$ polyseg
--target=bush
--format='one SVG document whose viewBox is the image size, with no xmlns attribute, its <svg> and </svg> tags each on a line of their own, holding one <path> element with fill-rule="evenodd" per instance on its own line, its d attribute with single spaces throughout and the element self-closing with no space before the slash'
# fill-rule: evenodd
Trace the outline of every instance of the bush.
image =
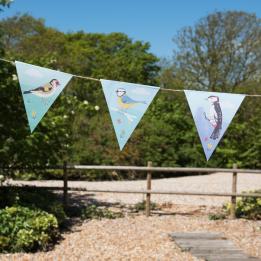
<svg viewBox="0 0 261 261">
<path fill-rule="evenodd" d="M 54 215 L 57 219 L 59 225 L 63 225 L 66 219 L 66 215 L 63 209 L 63 206 L 58 199 L 56 194 L 45 189 L 37 188 L 31 189 L 24 187 L 21 188 L 17 187 L 0 187 L 0 197 L 1 199 L 0 204 L 0 208 L 3 208 L 9 206 L 17 205 L 32 208 L 37 208 L 47 212 Z"/>
<path fill-rule="evenodd" d="M 236 217 L 239 218 L 244 218 L 249 219 L 260 220 L 261 218 L 261 198 L 247 197 L 242 197 L 241 199 L 237 200 L 236 205 Z M 225 206 L 227 211 L 230 211 L 231 205 L 232 204 L 228 204 Z M 261 194 L 261 188 L 260 190 L 252 191 L 248 192 L 251 193 L 257 193 Z M 245 193 L 247 192 L 242 192 Z"/>
<path fill-rule="evenodd" d="M 52 215 L 38 209 L 31 209 L 24 207 L 18 206 L 13 207 L 7 207 L 4 209 L 0 210 L 0 252 L 26 252 L 40 250 L 45 250 L 59 237 L 58 224 L 57 219 Z"/>
<path fill-rule="evenodd" d="M 210 219 L 208 220 L 221 220 L 226 219 L 227 215 L 224 213 L 219 213 L 217 214 L 209 214 L 208 218 Z"/>
<path fill-rule="evenodd" d="M 110 210 L 106 208 L 100 208 L 95 205 L 91 205 L 82 210 L 81 218 L 84 219 L 102 219 L 100 218 L 114 219 L 118 218 L 123 217 L 123 214 L 118 212 L 117 213 Z"/>
<path fill-rule="evenodd" d="M 146 208 L 146 201 L 144 200 L 140 202 L 139 202 L 134 205 L 134 210 L 138 212 L 140 211 L 144 211 Z M 153 202 L 150 203 L 150 208 L 151 210 L 155 210 L 158 209 L 157 204 Z"/>
</svg>

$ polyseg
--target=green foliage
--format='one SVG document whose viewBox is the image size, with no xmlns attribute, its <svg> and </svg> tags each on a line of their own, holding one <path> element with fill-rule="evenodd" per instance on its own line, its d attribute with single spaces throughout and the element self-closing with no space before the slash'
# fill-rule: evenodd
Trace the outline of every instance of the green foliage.
<svg viewBox="0 0 261 261">
<path fill-rule="evenodd" d="M 248 219 L 261 220 L 261 198 L 249 197 L 242 197 L 242 199 L 237 200 L 236 205 L 236 217 L 239 218 L 244 218 Z M 230 211 L 231 205 L 232 204 L 227 204 L 225 207 L 228 213 Z M 257 193 L 261 194 L 261 188 L 260 190 L 252 191 L 248 192 L 251 193 Z"/>
<path fill-rule="evenodd" d="M 210 219 L 208 220 L 222 220 L 227 218 L 227 215 L 224 213 L 218 213 L 216 214 L 209 214 L 208 218 Z"/>
<path fill-rule="evenodd" d="M 66 219 L 66 215 L 63 209 L 63 206 L 58 199 L 56 194 L 47 190 L 38 188 L 32 189 L 9 187 L 1 187 L 0 192 L 0 197 L 1 199 L 0 204 L 0 208 L 9 207 L 16 205 L 31 208 L 35 208 L 40 209 L 54 215 L 57 219 L 59 225 L 64 225 Z"/>
<path fill-rule="evenodd" d="M 96 164 L 113 161 L 103 152 L 106 144 L 113 149 L 108 155 L 120 154 L 116 146 L 110 121 L 100 84 L 95 82 L 74 78 L 66 89 L 50 109 L 34 132 L 30 135 L 17 79 L 11 75 L 15 75 L 15 68 L 11 65 L 1 62 L 0 79 L 0 134 L 0 150 L 1 164 L 32 167 L 45 164 L 54 165 L 68 159 L 73 162 Z M 0 22 L 3 34 L 0 41 L 8 59 L 14 59 L 75 74 L 93 76 L 91 77 L 114 79 L 151 84 L 155 84 L 155 77 L 159 69 L 156 57 L 148 52 L 149 44 L 138 41 L 133 41 L 125 35 L 120 33 L 104 34 L 91 34 L 80 32 L 66 34 L 45 26 L 42 19 L 35 19 L 28 15 L 10 17 Z M 95 126 L 95 122 L 99 122 L 100 126 Z M 106 123 L 110 128 L 105 129 Z"/>
<path fill-rule="evenodd" d="M 119 151 L 117 142 L 100 83 L 74 78 L 53 105 L 34 132 L 30 134 L 17 80 L 15 76 L 15 69 L 11 64 L 0 62 L 0 151 L 1 165 L 26 166 L 30 168 L 27 173 L 20 172 L 17 177 L 34 178 L 61 178 L 60 171 L 35 173 L 34 166 L 60 164 L 65 160 L 71 163 L 94 165 L 146 165 L 148 161 L 153 161 L 153 166 L 231 167 L 234 162 L 240 167 L 261 168 L 261 122 L 258 117 L 261 111 L 259 99 L 246 98 L 237 114 L 212 157 L 210 161 L 206 162 L 202 147 L 186 100 L 181 92 L 169 93 L 160 91 L 126 145 L 123 151 Z M 94 34 L 82 32 L 66 33 L 47 27 L 42 19 L 36 19 L 28 15 L 16 16 L 0 21 L 1 34 L 0 41 L 0 52 L 1 56 L 80 75 L 161 86 L 169 89 L 200 88 L 204 90 L 233 91 L 244 93 L 260 93 L 260 72 L 261 66 L 258 57 L 260 38 L 260 20 L 253 15 L 240 12 L 217 12 L 202 19 L 193 27 L 184 29 L 176 38 L 180 45 L 177 49 L 175 62 L 162 61 L 160 65 L 157 58 L 149 52 L 149 44 L 131 40 L 127 35 L 121 33 L 103 34 Z M 80 172 L 74 172 L 70 178 L 76 179 L 100 180 L 104 179 L 143 178 L 145 173 L 88 171 L 86 175 Z M 239 52 L 234 48 L 239 48 L 239 43 L 243 50 Z M 249 60 L 251 54 L 256 55 Z M 244 48 L 247 43 L 250 48 Z M 239 69 L 238 64 L 244 67 Z"/>
<path fill-rule="evenodd" d="M 123 214 L 120 212 L 114 212 L 106 208 L 102 208 L 98 207 L 95 205 L 91 205 L 86 207 L 82 210 L 81 217 L 83 219 L 100 219 L 104 218 L 109 219 L 114 219 L 123 217 Z"/>
<path fill-rule="evenodd" d="M 233 11 L 215 12 L 201 19 L 193 26 L 186 27 L 181 30 L 174 39 L 177 46 L 175 61 L 177 66 L 183 73 L 181 76 L 187 86 L 194 89 L 199 87 L 203 90 L 216 91 L 235 91 L 235 88 L 243 84 L 248 80 L 255 79 L 256 76 L 259 77 L 260 70 L 259 49 L 261 37 L 261 20 L 254 15 L 243 12 Z"/>
<path fill-rule="evenodd" d="M 136 203 L 133 208 L 136 212 L 143 211 L 146 209 L 146 202 L 144 199 L 143 201 Z M 157 210 L 158 208 L 157 204 L 153 202 L 151 202 L 150 205 L 150 209 L 153 210 Z"/>
<path fill-rule="evenodd" d="M 10 7 L 10 4 L 14 1 L 12 0 L 0 0 L 0 6 L 6 7 Z M 3 11 L 3 8 L 0 8 L 0 11 Z"/>
<path fill-rule="evenodd" d="M 47 250 L 48 246 L 57 239 L 59 235 L 58 228 L 58 224 L 56 219 L 53 215 L 37 209 L 30 209 L 25 207 L 16 206 L 12 207 L 8 207 L 4 209 L 0 210 L 0 252 L 26 252 L 40 250 Z"/>
</svg>

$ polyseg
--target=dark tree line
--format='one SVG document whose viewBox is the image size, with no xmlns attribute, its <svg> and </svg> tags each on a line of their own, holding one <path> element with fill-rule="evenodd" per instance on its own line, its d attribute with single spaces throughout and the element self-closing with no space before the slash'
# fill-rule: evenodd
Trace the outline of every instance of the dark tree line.
<svg viewBox="0 0 261 261">
<path fill-rule="evenodd" d="M 64 159 L 73 163 L 94 164 L 124 164 L 145 165 L 148 160 L 152 160 L 154 165 L 167 166 L 212 166 L 227 167 L 236 162 L 239 166 L 254 168 L 260 167 L 261 143 L 260 98 L 246 98 L 242 106 L 210 161 L 206 162 L 188 105 L 182 93 L 159 92 L 157 96 L 122 152 L 119 151 L 118 146 L 104 97 L 99 83 L 74 78 L 49 111 L 33 134 L 30 134 L 14 66 L 0 61 L 0 152 L 1 164 L 12 165 L 26 165 L 30 166 L 61 163 Z M 249 93 L 260 93 L 260 49 L 261 33 L 260 20 L 254 15 L 242 12 L 216 12 L 198 21 L 195 26 L 182 29 L 174 38 L 176 45 L 174 59 L 165 66 L 161 66 L 157 57 L 149 52 L 149 43 L 134 41 L 123 33 L 97 34 L 83 32 L 65 33 L 46 26 L 42 19 L 36 19 L 28 15 L 16 16 L 0 21 L 1 36 L 0 40 L 1 56 L 13 60 L 18 60 L 70 73 L 108 79 L 162 86 L 166 88 Z M 104 178 L 105 173 L 89 173 L 94 178 Z M 136 174 L 128 173 L 128 177 L 135 177 Z"/>
</svg>

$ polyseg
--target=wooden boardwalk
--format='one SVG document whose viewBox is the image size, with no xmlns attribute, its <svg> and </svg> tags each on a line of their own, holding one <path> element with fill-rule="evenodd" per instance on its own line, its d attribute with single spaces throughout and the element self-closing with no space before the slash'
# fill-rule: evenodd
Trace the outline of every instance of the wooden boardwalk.
<svg viewBox="0 0 261 261">
<path fill-rule="evenodd" d="M 183 251 L 189 251 L 193 255 L 199 258 L 202 258 L 208 261 L 261 261 L 260 259 L 246 255 L 242 250 L 235 246 L 233 242 L 224 238 L 221 234 L 217 233 L 204 232 L 200 233 L 172 233 L 171 236 L 182 250 Z"/>
</svg>

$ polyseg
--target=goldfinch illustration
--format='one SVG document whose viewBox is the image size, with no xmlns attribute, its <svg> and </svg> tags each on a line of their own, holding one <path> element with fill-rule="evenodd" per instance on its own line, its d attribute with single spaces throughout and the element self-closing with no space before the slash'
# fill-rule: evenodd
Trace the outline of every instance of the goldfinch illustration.
<svg viewBox="0 0 261 261">
<path fill-rule="evenodd" d="M 52 95 L 53 95 L 54 91 L 59 87 L 60 83 L 57 79 L 52 79 L 50 82 L 45 84 L 45 85 L 37 87 L 37 88 L 30 90 L 24 91 L 23 94 L 32 94 L 36 95 L 40 97 L 48 97 Z"/>
</svg>

